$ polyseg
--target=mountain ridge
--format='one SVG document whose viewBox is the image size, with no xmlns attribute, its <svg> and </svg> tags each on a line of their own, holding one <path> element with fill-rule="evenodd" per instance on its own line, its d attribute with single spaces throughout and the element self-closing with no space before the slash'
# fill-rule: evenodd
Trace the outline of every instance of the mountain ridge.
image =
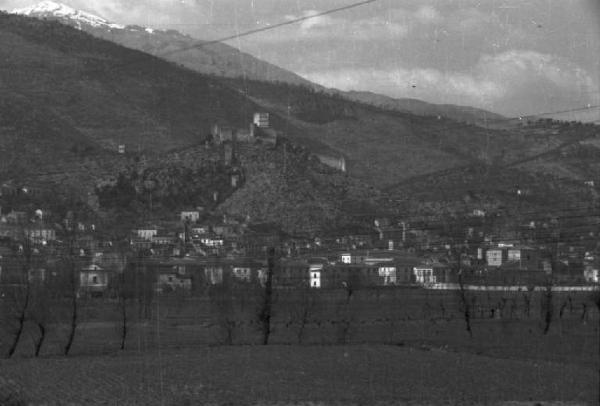
<svg viewBox="0 0 600 406">
<path fill-rule="evenodd" d="M 64 4 L 55 2 L 48 0 L 44 0 L 44 1 L 28 7 L 14 9 L 9 13 L 30 16 L 38 16 L 42 17 L 46 16 L 63 17 L 72 20 L 86 23 L 95 26 L 105 26 L 111 28 L 122 29 L 126 27 L 123 25 L 112 23 L 101 17 L 81 10 L 74 9 Z"/>
<path fill-rule="evenodd" d="M 464 122 L 481 126 L 486 126 L 491 123 L 505 121 L 508 119 L 500 114 L 491 112 L 486 110 L 468 106 L 449 104 L 439 104 L 429 103 L 418 99 L 406 98 L 396 98 L 372 92 L 364 91 L 347 91 L 343 93 L 352 100 L 372 104 L 376 106 L 419 115 L 430 116 L 437 116 L 449 118 L 459 122 Z"/>
<path fill-rule="evenodd" d="M 198 40 L 174 30 L 159 30 L 147 27 L 111 23 L 104 18 L 51 1 L 47 0 L 32 6 L 13 10 L 12 13 L 42 18 L 54 18 L 104 39 L 166 59 L 202 73 L 234 78 L 240 77 L 255 80 L 289 83 L 337 93 L 352 100 L 412 114 L 435 116 L 440 115 L 454 120 L 484 126 L 488 118 L 497 121 L 505 118 L 501 115 L 468 106 L 443 105 L 429 103 L 415 99 L 398 99 L 372 92 L 344 91 L 333 89 L 327 89 L 302 77 L 295 73 L 254 57 L 222 42 L 206 41 Z"/>
<path fill-rule="evenodd" d="M 303 78 L 296 74 L 264 61 L 260 60 L 229 45 L 219 42 L 199 40 L 175 30 L 164 30 L 134 25 L 127 25 L 112 23 L 102 17 L 83 11 L 74 9 L 61 3 L 46 0 L 33 6 L 12 10 L 10 14 L 15 14 L 44 19 L 53 19 L 89 33 L 97 37 L 134 49 L 160 57 L 168 53 L 166 59 L 202 73 L 231 77 L 250 77 L 261 80 L 278 81 L 299 84 L 311 87 L 317 85 Z"/>
</svg>

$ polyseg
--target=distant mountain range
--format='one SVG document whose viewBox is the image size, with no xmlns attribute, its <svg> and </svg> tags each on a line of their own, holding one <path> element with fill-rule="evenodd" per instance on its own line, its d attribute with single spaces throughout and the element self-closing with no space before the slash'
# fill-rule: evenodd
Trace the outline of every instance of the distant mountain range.
<svg viewBox="0 0 600 406">
<path fill-rule="evenodd" d="M 174 30 L 160 30 L 132 25 L 127 26 L 110 22 L 103 18 L 84 11 L 74 9 L 66 5 L 50 1 L 44 1 L 29 7 L 13 10 L 12 13 L 41 18 L 54 19 L 101 38 L 175 62 L 198 72 L 232 78 L 245 77 L 252 80 L 289 83 L 324 90 L 323 87 L 307 80 L 294 73 L 259 59 L 221 42 L 206 42 L 198 40 Z M 504 119 L 500 115 L 467 106 L 437 105 L 414 99 L 396 99 L 375 93 L 350 91 L 345 92 L 332 89 L 332 91 L 352 100 L 371 104 L 388 109 L 420 115 L 440 116 L 462 122 L 467 122 L 477 125 L 485 125 L 487 120 L 495 120 Z"/>
</svg>

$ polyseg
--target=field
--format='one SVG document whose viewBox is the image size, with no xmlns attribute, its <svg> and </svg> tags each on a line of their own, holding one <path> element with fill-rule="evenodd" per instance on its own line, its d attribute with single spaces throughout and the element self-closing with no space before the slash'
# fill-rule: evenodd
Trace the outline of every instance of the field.
<svg viewBox="0 0 600 406">
<path fill-rule="evenodd" d="M 71 355 L 61 356 L 68 329 L 67 323 L 58 319 L 51 325 L 41 357 L 33 358 L 33 343 L 38 334 L 34 325 L 29 325 L 14 357 L 0 362 L 0 377 L 13 380 L 33 404 L 136 404 L 140 405 L 217 404 L 283 404 L 313 401 L 328 404 L 496 404 L 501 401 L 557 401 L 596 405 L 599 399 L 598 386 L 599 347 L 598 310 L 586 294 L 556 294 L 552 299 L 552 315 L 548 332 L 544 334 L 547 307 L 542 292 L 482 294 L 469 298 L 472 336 L 466 330 L 463 310 L 456 292 L 436 292 L 413 289 L 399 290 L 357 290 L 348 300 L 346 291 L 310 293 L 278 291 L 274 302 L 270 344 L 263 347 L 256 313 L 260 298 L 249 295 L 211 295 L 204 297 L 163 297 L 145 305 L 130 303 L 126 349 L 119 350 L 122 326 L 117 304 L 103 299 L 82 300 L 80 321 Z M 10 338 L 10 329 L 4 329 L 1 340 L 3 352 Z"/>
</svg>

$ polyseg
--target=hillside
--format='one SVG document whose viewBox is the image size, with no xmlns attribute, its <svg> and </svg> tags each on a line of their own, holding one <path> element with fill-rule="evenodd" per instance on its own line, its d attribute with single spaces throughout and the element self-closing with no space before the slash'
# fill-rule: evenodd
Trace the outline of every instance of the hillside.
<svg viewBox="0 0 600 406">
<path fill-rule="evenodd" d="M 111 41 L 129 48 L 139 50 L 152 55 L 162 56 L 166 59 L 201 73 L 229 77 L 246 77 L 257 80 L 283 82 L 317 87 L 318 86 L 291 72 L 259 59 L 221 42 L 210 42 L 198 40 L 174 30 L 160 30 L 132 25 L 123 25 L 109 22 L 104 18 L 51 1 L 43 1 L 32 6 L 11 11 L 14 13 L 39 18 L 55 20 L 91 34 L 97 37 Z M 174 52 L 182 49 L 187 49 L 182 52 Z"/>
<path fill-rule="evenodd" d="M 14 15 L 2 15 L 0 58 L 11 68 L 2 70 L 3 94 L 7 104 L 21 105 L 35 116 L 25 124 L 21 122 L 21 113 L 3 115 L 1 126 L 7 129 L 5 137 L 12 131 L 19 133 L 25 153 L 39 148 L 48 166 L 64 166 L 66 147 L 44 149 L 26 144 L 42 132 L 57 133 L 58 140 L 51 141 L 57 146 L 73 143 L 68 137 L 74 137 L 99 151 L 116 155 L 117 145 L 125 145 L 128 152 L 148 154 L 159 153 L 201 143 L 213 122 L 223 122 L 236 127 L 247 127 L 253 111 L 266 110 L 272 113 L 273 127 L 317 153 L 323 152 L 345 156 L 349 159 L 349 173 L 369 183 L 384 185 L 397 179 L 464 164 L 473 158 L 473 151 L 461 151 L 450 143 L 439 142 L 435 135 L 427 133 L 428 122 L 409 115 L 393 114 L 317 92 L 306 87 L 235 80 L 225 81 L 199 74 L 140 52 L 124 48 L 55 22 L 32 19 Z M 293 104 L 288 118 L 286 106 L 288 101 Z"/>
<path fill-rule="evenodd" d="M 462 106 L 447 104 L 434 104 L 415 99 L 406 98 L 398 99 L 370 92 L 362 91 L 349 91 L 341 93 L 352 100 L 370 104 L 387 109 L 423 116 L 440 116 L 451 119 L 458 122 L 465 122 L 476 125 L 485 126 L 496 121 L 501 121 L 506 119 L 501 115 L 484 110 L 468 106 Z"/>
<path fill-rule="evenodd" d="M 351 174 L 382 189 L 391 199 L 396 212 L 408 219 L 428 218 L 451 222 L 476 209 L 482 209 L 496 218 L 497 231 L 503 235 L 528 221 L 544 222 L 554 217 L 566 218 L 564 225 L 567 238 L 575 238 L 577 232 L 593 230 L 597 223 L 598 187 L 600 176 L 597 160 L 600 153 L 598 127 L 590 124 L 556 122 L 544 120 L 503 130 L 494 130 L 463 124 L 444 118 L 421 117 L 348 101 L 342 97 L 299 87 L 246 81 L 238 84 L 256 102 L 277 112 L 310 140 L 323 142 L 344 155 Z M 570 216 L 583 223 L 569 224 Z"/>
<path fill-rule="evenodd" d="M 300 85 L 319 90 L 325 90 L 322 86 L 313 83 L 288 70 L 284 69 L 252 56 L 222 42 L 206 41 L 196 39 L 172 29 L 168 30 L 158 30 L 148 27 L 112 23 L 101 17 L 51 1 L 46 0 L 32 6 L 11 11 L 15 13 L 39 18 L 55 20 L 104 39 L 166 59 L 201 73 L 231 78 L 245 78 L 253 80 Z M 423 116 L 442 116 L 451 120 L 485 126 L 492 122 L 505 119 L 501 115 L 468 106 L 444 105 L 433 104 L 414 99 L 396 99 L 386 96 L 369 92 L 350 91 L 346 92 L 329 88 L 328 92 L 340 95 L 351 100 L 369 104 L 391 110 Z"/>
<path fill-rule="evenodd" d="M 280 224 L 285 231 L 293 235 L 326 233 L 341 229 L 372 230 L 372 219 L 378 216 L 385 216 L 393 214 L 393 205 L 384 195 L 371 186 L 317 162 L 304 147 L 287 143 L 273 150 L 267 150 L 260 148 L 244 148 L 239 151 L 238 158 L 247 178 L 245 184 L 237 190 L 218 209 L 242 218 L 259 219 L 266 222 Z"/>
<path fill-rule="evenodd" d="M 243 81 L 231 79 L 226 82 L 275 115 L 273 121 L 282 128 L 288 127 L 290 137 L 303 140 L 304 144 L 317 143 L 325 144 L 328 149 L 344 156 L 350 173 L 368 182 L 383 188 L 391 187 L 400 182 L 424 175 L 437 173 L 474 165 L 507 165 L 523 161 L 559 150 L 574 141 L 596 136 L 596 128 L 590 125 L 580 126 L 565 125 L 556 127 L 514 126 L 510 129 L 492 129 L 458 122 L 445 117 L 420 116 L 351 101 L 342 96 L 299 86 L 252 81 Z"/>
<path fill-rule="evenodd" d="M 503 184 L 518 184 L 523 176 L 534 183 L 543 176 L 551 176 L 550 182 L 573 182 L 583 188 L 583 181 L 594 174 L 593 152 L 584 163 L 577 154 L 561 153 L 575 142 L 585 142 L 576 148 L 591 150 L 597 132 L 594 126 L 521 127 L 511 130 L 494 130 L 459 123 L 444 117 L 419 116 L 351 101 L 343 97 L 303 86 L 202 75 L 167 61 L 96 38 L 84 32 L 62 24 L 0 13 L 0 58 L 4 63 L 1 71 L 0 122 L 2 181 L 20 179 L 42 184 L 67 182 L 79 191 L 93 191 L 97 183 L 134 168 L 141 159 L 157 166 L 165 154 L 202 151 L 210 126 L 216 122 L 246 129 L 254 111 L 268 111 L 271 115 L 271 125 L 288 144 L 290 152 L 281 143 L 271 154 L 245 159 L 244 169 L 249 175 L 243 187 L 231 194 L 230 200 L 219 202 L 226 211 L 244 216 L 244 205 L 251 204 L 256 219 L 285 223 L 288 215 L 294 217 L 286 227 L 291 230 L 307 229 L 314 223 L 335 227 L 380 205 L 379 188 L 395 195 L 396 200 L 410 200 L 414 203 L 447 201 L 444 190 L 478 189 L 485 181 L 470 183 L 460 177 L 461 171 L 484 167 L 484 174 L 494 168 L 511 167 L 502 180 Z M 322 171 L 314 158 L 315 154 L 345 159 L 347 174 Z M 300 218 L 311 204 L 310 210 L 319 214 L 300 225 Z M 498 206 L 511 199 L 501 193 L 494 195 Z M 285 168 L 294 175 L 282 180 L 280 173 Z M 272 162 L 289 155 L 290 161 L 285 164 Z M 461 201 L 460 193 L 455 193 L 451 205 Z M 126 154 L 118 154 L 118 145 L 125 145 Z M 294 148 L 299 148 L 298 159 L 292 159 Z M 392 207 L 384 204 L 381 211 L 389 211 Z M 544 205 L 560 204 L 549 199 Z M 270 206 L 271 202 L 282 202 L 276 207 Z M 568 179 L 560 171 L 571 174 Z"/>
<path fill-rule="evenodd" d="M 71 160 L 82 161 L 88 158 L 99 161 L 99 154 L 107 154 L 117 160 L 127 159 L 117 155 L 117 145 L 125 145 L 128 153 L 158 153 L 202 142 L 214 122 L 221 121 L 240 126 L 246 126 L 250 112 L 257 109 L 237 92 L 231 90 L 214 80 L 137 51 L 124 48 L 55 22 L 46 22 L 13 15 L 0 14 L 0 58 L 2 62 L 0 99 L 3 109 L 0 121 L 5 158 L 22 163 L 27 162 L 21 175 L 52 167 L 72 171 Z M 33 156 L 39 160 L 39 165 L 31 165 Z"/>
<path fill-rule="evenodd" d="M 245 129 L 250 121 L 252 113 L 260 108 L 238 91 L 212 77 L 202 75 L 139 52 L 127 49 L 58 23 L 0 13 L 0 59 L 7 62 L 1 76 L 2 83 L 0 127 L 2 171 L 0 181 L 24 182 L 48 189 L 63 182 L 82 194 L 95 191 L 98 184 L 128 173 L 132 177 L 146 166 L 146 171 L 166 176 L 166 183 L 180 182 L 177 173 L 184 173 L 192 163 L 204 160 L 219 160 L 222 153 L 217 146 L 208 149 L 204 146 L 211 125 L 217 121 Z M 271 151 L 259 146 L 238 152 L 247 181 L 223 207 L 234 214 L 251 215 L 255 221 L 275 221 L 291 232 L 314 232 L 315 224 L 324 225 L 329 218 L 328 228 L 352 222 L 352 215 L 347 209 L 355 206 L 354 194 L 345 192 L 346 185 L 355 181 L 317 163 L 306 149 L 290 143 L 284 152 L 281 146 Z M 184 205 L 204 203 L 213 185 L 209 182 L 177 203 L 164 205 L 165 213 L 170 213 Z M 139 214 L 145 210 L 144 203 L 134 204 L 135 192 L 123 205 Z M 276 209 L 264 211 L 269 202 L 277 202 Z M 119 155 L 117 145 L 125 145 L 127 153 Z M 369 189 L 366 185 L 361 196 L 371 199 Z M 306 204 L 298 204 L 296 200 L 313 196 Z M 282 158 L 285 154 L 287 172 L 282 172 Z M 220 195 L 219 204 L 224 202 L 231 192 Z M 165 162 L 175 162 L 171 171 Z M 360 206 L 360 192 L 355 202 Z"/>
</svg>

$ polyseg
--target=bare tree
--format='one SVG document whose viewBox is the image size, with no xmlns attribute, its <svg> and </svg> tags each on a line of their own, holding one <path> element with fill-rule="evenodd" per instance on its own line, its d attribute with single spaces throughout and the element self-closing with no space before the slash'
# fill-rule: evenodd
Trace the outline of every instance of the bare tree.
<svg viewBox="0 0 600 406">
<path fill-rule="evenodd" d="M 24 292 L 14 291 L 13 294 L 13 298 L 14 302 L 18 308 L 17 321 L 18 325 L 11 345 L 8 352 L 7 359 L 13 356 L 16 350 L 20 340 L 23 332 L 26 319 L 27 310 L 29 305 L 30 289 L 27 284 L 24 288 Z M 22 293 L 24 297 L 20 297 Z"/>
<path fill-rule="evenodd" d="M 354 309 L 347 295 L 346 298 L 338 305 L 337 312 L 337 321 L 336 319 L 337 329 L 336 331 L 337 335 L 336 340 L 338 344 L 344 344 L 348 343 L 351 331 L 352 324 L 355 320 Z"/>
<path fill-rule="evenodd" d="M 127 266 L 124 266 L 119 270 L 120 274 L 113 280 L 114 284 L 114 292 L 117 296 L 117 303 L 120 316 L 120 337 L 121 335 L 120 349 L 124 350 L 129 329 L 130 315 L 128 312 L 128 307 L 130 303 L 135 297 L 135 274 L 132 272 L 128 272 Z M 123 261 L 127 265 L 125 245 L 119 244 L 119 249 L 118 251 L 120 255 L 119 261 Z"/>
<path fill-rule="evenodd" d="M 75 226 L 70 231 L 70 239 L 68 248 L 68 252 L 65 259 L 65 266 L 67 274 L 67 282 L 68 294 L 71 300 L 70 307 L 71 313 L 69 334 L 64 349 L 64 354 L 66 357 L 69 353 L 73 344 L 78 324 L 78 306 L 79 286 L 78 275 L 79 277 L 78 262 L 75 247 Z"/>
<path fill-rule="evenodd" d="M 528 293 L 523 293 L 524 307 L 525 317 L 529 318 L 530 317 L 531 305 L 531 299 L 530 294 L 531 296 L 531 291 L 526 292 Z"/>
<path fill-rule="evenodd" d="M 553 303 L 552 284 L 548 283 L 545 290 L 544 295 L 542 298 L 542 308 L 544 320 L 544 326 L 543 335 L 547 334 L 549 331 L 553 316 Z"/>
<path fill-rule="evenodd" d="M 50 287 L 44 280 L 32 282 L 30 306 L 28 313 L 28 319 L 35 324 L 38 329 L 39 334 L 35 341 L 35 349 L 34 353 L 35 357 L 39 356 L 47 335 L 49 322 L 51 317 L 51 308 L 52 308 Z"/>
<path fill-rule="evenodd" d="M 236 324 L 234 302 L 233 288 L 227 279 L 224 278 L 223 283 L 210 286 L 208 293 L 211 306 L 211 312 L 216 319 L 216 322 L 222 335 L 218 342 L 228 345 L 232 345 L 234 340 L 234 336 Z"/>
<path fill-rule="evenodd" d="M 596 291 L 591 294 L 590 295 L 590 300 L 595 304 L 599 311 L 600 311 L 600 292 Z M 570 296 L 569 299 L 570 300 L 571 300 Z"/>
<path fill-rule="evenodd" d="M 267 276 L 264 289 L 263 303 L 260 310 L 258 317 L 261 324 L 262 336 L 262 341 L 263 345 L 268 345 L 269 339 L 271 332 L 272 303 L 273 301 L 273 276 L 275 265 L 275 248 L 270 247 L 268 253 L 268 265 Z"/>
<path fill-rule="evenodd" d="M 459 262 L 458 278 L 459 288 L 458 292 L 460 303 L 461 310 L 465 323 L 465 328 L 471 338 L 473 335 L 471 324 L 471 304 L 468 299 L 466 290 L 464 285 L 462 268 L 461 270 L 460 265 L 460 257 Z"/>
<path fill-rule="evenodd" d="M 297 325 L 296 336 L 298 344 L 302 344 L 305 337 L 305 333 L 307 324 L 316 304 L 316 301 L 314 295 L 309 286 L 308 286 L 297 289 L 298 296 L 297 300 L 292 303 L 291 314 L 291 318 L 290 322 Z"/>
<path fill-rule="evenodd" d="M 128 300 L 130 297 L 131 293 L 126 284 L 125 271 L 119 275 L 119 280 L 117 288 L 118 304 L 120 312 L 121 320 L 121 338 L 120 349 L 123 350 L 125 349 L 126 340 L 128 331 L 128 321 L 129 321 L 127 312 Z"/>
<path fill-rule="evenodd" d="M 19 262 L 16 288 L 12 290 L 11 301 L 14 305 L 17 327 L 12 343 L 7 354 L 7 358 L 13 357 L 23 333 L 31 298 L 31 286 L 29 276 L 32 263 L 32 250 L 28 239 L 25 239 L 18 254 Z"/>
</svg>

